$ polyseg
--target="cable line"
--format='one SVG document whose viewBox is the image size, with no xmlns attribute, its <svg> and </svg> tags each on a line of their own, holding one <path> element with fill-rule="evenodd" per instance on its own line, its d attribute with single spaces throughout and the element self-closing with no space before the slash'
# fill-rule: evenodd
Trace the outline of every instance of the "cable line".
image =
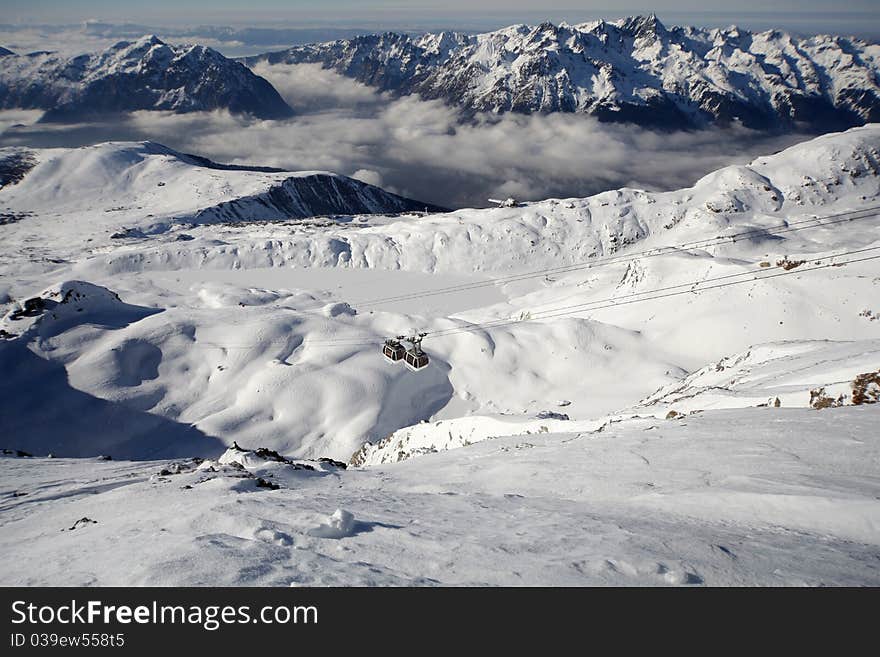
<svg viewBox="0 0 880 657">
<path fill-rule="evenodd" d="M 639 252 L 607 256 L 576 263 L 494 278 L 483 281 L 456 285 L 393 296 L 384 297 L 350 302 L 360 307 L 367 307 L 383 303 L 401 301 L 454 293 L 520 281 L 553 274 L 561 274 L 624 262 L 646 257 L 654 257 L 688 249 L 704 248 L 748 238 L 752 236 L 772 236 L 876 217 L 880 206 L 872 206 L 867 208 L 835 214 L 809 218 L 794 222 L 789 222 L 774 228 L 756 228 L 726 236 L 718 236 L 681 244 L 656 247 Z M 834 221 L 824 221 L 828 219 L 837 219 Z M 864 214 L 869 213 L 864 216 L 851 216 Z"/>
<path fill-rule="evenodd" d="M 528 322 L 566 316 L 688 294 L 697 294 L 707 291 L 791 275 L 797 275 L 818 270 L 880 259 L 880 255 L 850 259 L 843 262 L 822 262 L 880 250 L 879 246 L 836 253 L 805 261 L 795 268 L 775 272 L 766 268 L 751 269 L 742 272 L 695 280 L 645 291 L 613 296 L 582 303 L 546 309 L 533 314 L 526 318 L 510 319 L 509 318 L 425 332 L 425 337 L 440 338 L 463 333 L 487 330 Z M 294 350 L 300 346 L 376 346 L 378 339 L 347 338 L 315 340 L 305 337 L 298 345 L 292 346 Z M 192 346 L 225 349 L 248 349 L 273 344 L 288 344 L 289 340 L 272 340 L 245 345 L 223 345 L 212 343 L 197 343 Z M 774 269 L 783 269 L 779 264 Z M 713 286 L 706 283 L 718 283 Z"/>
<path fill-rule="evenodd" d="M 794 269 L 710 286 L 659 294 L 653 294 L 664 289 L 654 290 L 643 293 L 654 295 L 619 302 L 612 298 L 606 304 L 591 308 L 583 308 L 597 302 L 593 302 L 543 311 L 525 319 L 504 320 L 442 330 L 427 333 L 429 337 L 444 337 L 458 333 L 492 329 L 519 323 L 572 315 L 578 313 L 604 309 L 687 294 L 698 294 L 705 291 L 764 280 L 782 276 L 799 274 L 839 266 L 880 259 L 880 255 L 839 262 L 822 264 L 804 269 Z M 880 250 L 880 246 L 829 256 L 806 262 L 821 263 L 821 261 L 869 251 Z M 706 279 L 702 282 L 711 282 L 715 280 L 732 277 L 728 275 L 717 279 Z M 683 287 L 690 284 L 684 284 L 665 289 Z M 698 286 L 701 282 L 693 282 Z"/>
</svg>

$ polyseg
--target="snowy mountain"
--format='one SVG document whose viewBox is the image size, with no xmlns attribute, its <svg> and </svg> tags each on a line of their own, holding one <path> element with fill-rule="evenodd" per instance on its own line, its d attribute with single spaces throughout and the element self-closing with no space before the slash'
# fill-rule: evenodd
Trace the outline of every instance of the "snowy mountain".
<svg viewBox="0 0 880 657">
<path fill-rule="evenodd" d="M 121 232 L 131 236 L 167 231 L 170 226 L 237 221 L 296 219 L 318 216 L 436 210 L 434 206 L 407 199 L 353 179 L 326 172 L 288 172 L 273 168 L 224 165 L 196 156 L 183 154 L 153 142 L 111 142 L 75 149 L 0 149 L 0 210 L 10 223 L 26 217 L 27 231 L 41 224 L 48 233 L 58 221 L 73 221 L 81 224 L 80 230 L 105 236 Z"/>
<path fill-rule="evenodd" d="M 258 210 L 278 218 L 296 204 L 271 199 L 278 194 L 315 175 L 218 165 L 150 143 L 106 144 L 78 150 L 5 150 L 0 206 L 0 451 L 1 584 L 230 585 L 472 585 L 501 584 L 780 585 L 877 584 L 880 537 L 880 320 L 880 124 L 806 141 L 779 153 L 715 171 L 688 188 L 658 194 L 632 189 L 492 209 L 262 221 Z M 418 374 L 382 358 L 384 339 L 423 330 L 430 364 Z M 315 190 L 328 204 L 347 179 L 333 178 L 332 186 Z"/>
<path fill-rule="evenodd" d="M 463 209 L 413 220 L 410 216 L 392 220 L 372 216 L 367 223 L 341 223 L 318 231 L 289 231 L 269 224 L 223 235 L 235 246 L 243 267 L 267 267 L 279 262 L 302 267 L 346 267 L 450 274 L 479 272 L 498 274 L 581 263 L 653 244 L 676 243 L 751 230 L 759 232 L 778 227 L 782 218 L 819 216 L 841 206 L 848 209 L 870 206 L 880 191 L 880 125 L 871 125 L 801 143 L 777 154 L 758 158 L 748 165 L 726 167 L 702 177 L 692 188 L 658 193 L 629 188 L 608 191 L 587 198 L 551 199 L 505 208 Z M 148 269 L 147 264 L 122 253 L 113 259 L 116 266 Z M 22 199 L 16 207 L 25 211 L 27 194 L 15 195 L 14 188 L 0 192 L 0 204 L 9 203 L 6 198 Z M 224 254 L 212 250 L 201 256 L 207 264 Z M 201 251 L 201 245 L 175 245 L 183 253 L 190 248 Z M 826 247 L 837 244 L 836 232 L 827 237 Z M 627 281 L 643 278 L 644 274 L 631 270 Z M 66 216 L 72 209 L 55 208 L 60 216 Z M 216 230 L 194 231 L 208 237 Z M 51 203 L 51 187 L 44 203 Z"/>
<path fill-rule="evenodd" d="M 245 67 L 204 46 L 171 46 L 151 35 L 132 42 L 120 42 L 102 52 L 69 58 L 49 52 L 40 52 L 23 55 L 5 54 L 0 65 L 0 109 L 20 108 L 48 110 L 43 120 L 73 120 L 95 115 L 140 110 L 159 110 L 182 112 L 222 109 L 268 119 L 284 118 L 294 114 L 271 84 Z"/>
<path fill-rule="evenodd" d="M 880 246 L 877 200 L 880 195 L 880 127 L 873 125 L 808 141 L 780 153 L 710 174 L 689 189 L 656 194 L 626 188 L 584 199 L 552 199 L 523 206 L 419 216 L 366 216 L 349 221 L 196 223 L 200 209 L 216 207 L 229 185 L 235 197 L 255 194 L 290 175 L 193 167 L 151 145 L 106 145 L 72 151 L 36 152 L 43 159 L 20 183 L 0 189 L 0 201 L 30 215 L 0 227 L 8 249 L 0 258 L 0 273 L 12 298 L 0 327 L 9 334 L 4 385 L 27 390 L 16 378 L 38 371 L 27 359 L 38 357 L 63 366 L 73 405 L 95 398 L 199 429 L 204 457 L 233 440 L 299 457 L 347 459 L 366 441 L 373 442 L 425 420 L 474 422 L 498 436 L 498 426 L 525 420 L 539 428 L 562 399 L 572 402 L 560 411 L 573 421 L 593 421 L 637 404 L 660 388 L 678 385 L 687 374 L 755 345 L 783 340 L 876 340 L 877 265 L 866 261 L 812 272 L 814 261 L 837 263 L 833 254 Z M 84 322 L 71 329 L 67 317 L 17 312 L 24 299 L 51 296 L 60 284 L 81 286 L 78 280 L 110 290 L 145 316 L 122 326 L 91 321 L 90 291 L 69 315 Z M 440 333 L 425 340 L 432 367 L 417 375 L 384 362 L 377 351 L 385 338 L 415 330 Z M 62 443 L 10 408 L 3 425 L 14 428 L 21 450 L 84 454 Z M 673 287 L 680 295 L 610 308 L 603 300 Z M 181 455 L 175 445 L 142 445 L 149 455 Z M 131 455 L 138 443 L 122 432 L 115 454 Z M 816 387 L 847 379 L 831 370 L 808 382 Z M 699 289 L 718 277 L 739 282 L 725 291 Z M 126 239 L 112 239 L 121 224 L 142 227 Z M 464 284 L 463 290 L 434 297 L 430 290 Z M 756 273 L 786 272 L 784 279 L 752 280 Z M 108 154 L 130 163 L 107 168 Z M 876 369 L 869 357 L 851 368 Z M 11 345 L 23 343 L 34 349 L 13 353 Z M 844 212 L 846 220 L 820 219 Z M 645 257 L 645 250 L 673 246 Z M 556 317 L 553 309 L 576 307 Z M 551 271 L 516 279 L 546 267 Z"/>
<path fill-rule="evenodd" d="M 416 94 L 425 99 L 441 99 L 468 112 L 575 112 L 593 115 L 604 121 L 621 121 L 672 128 L 738 121 L 753 128 L 779 128 L 803 123 L 823 131 L 880 120 L 880 46 L 838 36 L 795 37 L 778 31 L 752 33 L 736 28 L 704 30 L 691 27 L 666 27 L 653 15 L 575 25 L 543 23 L 537 26 L 518 25 L 476 36 L 447 32 L 413 37 L 405 34 L 389 33 L 292 48 L 243 60 L 247 63 L 318 63 L 372 86 L 401 95 Z"/>
</svg>

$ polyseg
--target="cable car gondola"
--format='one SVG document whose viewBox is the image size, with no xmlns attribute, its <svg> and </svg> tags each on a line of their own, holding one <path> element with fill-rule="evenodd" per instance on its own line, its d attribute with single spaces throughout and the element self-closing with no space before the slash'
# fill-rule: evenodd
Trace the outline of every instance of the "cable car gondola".
<svg viewBox="0 0 880 657">
<path fill-rule="evenodd" d="M 386 340 L 383 349 L 383 355 L 389 362 L 394 363 L 404 359 L 406 352 L 405 348 L 400 341 L 404 336 L 399 336 L 395 339 Z"/>
<path fill-rule="evenodd" d="M 426 334 L 421 333 L 406 340 L 413 345 L 406 352 L 404 360 L 406 367 L 412 371 L 417 372 L 426 368 L 429 363 L 429 359 L 427 355 L 421 348 L 421 343 Z"/>
<path fill-rule="evenodd" d="M 389 339 L 385 341 L 382 351 L 383 355 L 388 362 L 395 363 L 402 360 L 408 369 L 415 372 L 423 370 L 429 363 L 429 357 L 421 348 L 422 339 L 428 334 L 421 333 L 405 339 L 404 336 L 398 336 L 394 339 Z M 412 344 L 411 348 L 407 349 L 401 343 L 402 339 Z"/>
</svg>

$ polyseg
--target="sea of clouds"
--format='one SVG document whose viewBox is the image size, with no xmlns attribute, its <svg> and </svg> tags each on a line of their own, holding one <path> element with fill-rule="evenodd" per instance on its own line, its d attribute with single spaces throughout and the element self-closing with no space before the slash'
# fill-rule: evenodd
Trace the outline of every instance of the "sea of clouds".
<svg viewBox="0 0 880 657">
<path fill-rule="evenodd" d="M 795 134 L 770 136 L 740 128 L 660 132 L 624 125 L 601 123 L 590 117 L 572 114 L 487 116 L 464 123 L 456 109 L 438 101 L 425 101 L 413 96 L 396 98 L 316 65 L 261 65 L 254 70 L 273 84 L 297 113 L 290 121 L 267 121 L 221 112 L 181 114 L 142 111 L 111 121 L 66 125 L 36 123 L 33 114 L 0 113 L 0 145 L 76 146 L 110 140 L 150 140 L 226 163 L 266 165 L 293 170 L 326 170 L 348 175 L 396 193 L 446 207 L 486 206 L 487 199 L 511 196 L 525 201 L 553 197 L 578 197 L 624 186 L 655 190 L 674 189 L 690 185 L 707 173 L 727 165 L 747 162 L 759 155 L 771 153 L 809 137 Z"/>
</svg>

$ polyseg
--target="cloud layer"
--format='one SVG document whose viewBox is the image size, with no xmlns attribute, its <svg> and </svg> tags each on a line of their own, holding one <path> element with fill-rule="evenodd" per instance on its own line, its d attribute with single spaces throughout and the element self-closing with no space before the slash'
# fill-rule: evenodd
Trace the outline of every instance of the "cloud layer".
<svg viewBox="0 0 880 657">
<path fill-rule="evenodd" d="M 221 112 L 180 115 L 140 111 L 114 125 L 38 126 L 6 132 L 0 142 L 39 145 L 76 145 L 111 139 L 148 139 L 224 162 L 269 165 L 295 170 L 328 170 L 355 177 L 403 195 L 448 207 L 485 206 L 489 197 L 512 196 L 520 199 L 583 196 L 623 185 L 658 190 L 688 186 L 704 174 L 729 164 L 745 162 L 806 138 L 796 135 L 770 137 L 742 129 L 717 129 L 691 132 L 659 133 L 621 125 L 602 124 L 589 117 L 565 114 L 493 117 L 462 125 L 455 110 L 437 101 L 426 102 L 413 97 L 395 99 L 316 65 L 262 66 L 255 71 L 270 80 L 299 115 L 288 122 L 258 121 Z"/>
</svg>

